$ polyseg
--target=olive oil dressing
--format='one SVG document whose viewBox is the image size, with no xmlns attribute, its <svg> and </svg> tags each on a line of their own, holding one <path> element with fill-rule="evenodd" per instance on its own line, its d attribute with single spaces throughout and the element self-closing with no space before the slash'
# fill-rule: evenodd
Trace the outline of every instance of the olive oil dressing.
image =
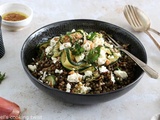
<svg viewBox="0 0 160 120">
<path fill-rule="evenodd" d="M 10 12 L 6 13 L 2 15 L 2 19 L 8 21 L 18 21 L 26 19 L 28 16 L 25 14 L 21 12 Z"/>
</svg>

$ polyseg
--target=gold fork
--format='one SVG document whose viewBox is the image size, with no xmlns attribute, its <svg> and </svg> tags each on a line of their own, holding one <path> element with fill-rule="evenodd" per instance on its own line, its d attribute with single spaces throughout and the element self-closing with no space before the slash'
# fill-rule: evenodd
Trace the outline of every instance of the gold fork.
<svg viewBox="0 0 160 120">
<path fill-rule="evenodd" d="M 159 35 L 160 35 L 160 33 L 157 31 L 151 28 L 150 27 L 150 21 L 148 17 L 139 9 L 138 8 L 131 5 L 126 5 L 124 8 L 124 15 L 128 22 L 132 27 L 135 31 L 145 32 L 153 41 L 160 51 L 160 45 L 156 39 L 154 38 L 153 37 L 149 32 L 148 30 L 150 30 L 154 32 Z"/>
<path fill-rule="evenodd" d="M 156 79 L 160 79 L 160 75 L 154 70 L 145 63 L 132 54 L 126 50 L 119 44 L 109 35 L 106 35 L 107 40 L 110 42 L 112 42 L 113 45 L 118 49 L 122 51 L 134 60 L 139 66 L 140 67 L 152 78 Z"/>
</svg>

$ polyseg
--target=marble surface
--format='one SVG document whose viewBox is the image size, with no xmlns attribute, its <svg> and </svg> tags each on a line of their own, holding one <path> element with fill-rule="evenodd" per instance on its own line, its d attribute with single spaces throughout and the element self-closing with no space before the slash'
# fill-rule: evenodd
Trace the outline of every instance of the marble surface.
<svg viewBox="0 0 160 120">
<path fill-rule="evenodd" d="M 61 102 L 54 98 L 53 98 L 39 90 L 29 79 L 23 69 L 21 63 L 20 56 L 21 48 L 24 42 L 29 35 L 36 30 L 41 27 L 48 24 L 59 21 L 73 19 L 94 19 L 109 22 L 117 25 L 124 28 L 132 33 L 140 40 L 141 40 L 146 50 L 148 57 L 148 63 L 151 67 L 160 72 L 160 51 L 156 47 L 149 37 L 144 33 L 140 33 L 133 31 L 125 19 L 123 13 L 123 9 L 124 5 L 129 4 L 135 5 L 145 12 L 149 16 L 152 23 L 151 26 L 156 29 L 160 31 L 160 10 L 159 8 L 160 4 L 159 0 L 92 0 L 33 0 L 35 1 L 27 0 L 0 0 L 0 4 L 8 2 L 17 2 L 25 4 L 29 6 L 33 9 L 34 14 L 33 19 L 30 25 L 22 31 L 14 32 L 7 31 L 2 28 L 3 36 L 4 43 L 6 51 L 5 55 L 0 61 L 0 71 L 5 72 L 7 76 L 5 80 L 0 84 L 0 96 L 12 101 L 16 103 L 21 107 L 22 113 L 22 120 L 85 120 L 150 120 L 154 114 L 160 113 L 160 80 L 156 80 L 149 77 L 145 74 L 141 80 L 136 87 L 129 92 L 123 96 L 114 100 L 107 102 L 95 105 L 79 106 L 81 105 L 74 105 Z M 160 36 L 153 33 L 154 37 L 160 42 Z"/>
</svg>

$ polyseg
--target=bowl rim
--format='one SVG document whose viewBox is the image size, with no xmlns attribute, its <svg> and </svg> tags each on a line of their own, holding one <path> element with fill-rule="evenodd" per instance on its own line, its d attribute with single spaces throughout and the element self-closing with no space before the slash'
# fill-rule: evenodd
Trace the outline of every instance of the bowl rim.
<svg viewBox="0 0 160 120">
<path fill-rule="evenodd" d="M 27 8 L 27 11 L 30 11 L 30 13 L 27 18 L 22 20 L 16 21 L 9 21 L 2 19 L 2 25 L 4 22 L 5 26 L 7 23 L 12 24 L 18 24 L 24 22 L 25 22 L 32 19 L 33 15 L 33 11 L 32 8 L 25 4 L 16 2 L 5 2 L 7 3 L 0 4 L 0 11 L 2 6 L 11 5 L 17 5 L 22 6 Z M 20 12 L 21 12 L 21 11 L 20 10 Z M 2 16 L 2 15 L 1 14 L 1 16 Z"/>
<path fill-rule="evenodd" d="M 120 28 L 123 31 L 131 36 L 135 39 L 136 39 L 138 43 L 139 43 L 142 48 L 144 52 L 145 61 L 143 62 L 147 63 L 147 54 L 145 49 L 143 45 L 137 37 L 130 32 L 121 27 L 111 23 L 103 21 L 90 19 L 72 19 L 68 20 L 64 20 L 48 24 L 42 27 L 41 27 L 33 32 L 33 33 L 30 34 L 24 42 L 21 49 L 21 54 L 20 54 L 22 65 L 24 69 L 27 73 L 28 76 L 32 78 L 32 79 L 40 84 L 44 87 L 50 90 L 54 90 L 58 92 L 60 92 L 66 94 L 74 95 L 79 96 L 101 96 L 105 94 L 105 95 L 108 94 L 116 93 L 117 92 L 122 91 L 127 88 L 131 86 L 137 82 L 140 81 L 140 80 L 143 76 L 144 75 L 144 71 L 142 69 L 142 72 L 138 78 L 134 81 L 131 83 L 127 85 L 126 86 L 119 89 L 117 89 L 113 91 L 103 93 L 93 94 L 81 94 L 71 93 L 64 91 L 62 91 L 56 88 L 52 88 L 49 86 L 43 83 L 34 77 L 28 69 L 24 62 L 23 58 L 24 54 L 23 53 L 23 49 L 25 48 L 25 44 L 29 41 L 29 38 L 33 36 L 36 32 L 37 33 L 42 30 L 46 28 L 47 27 L 57 24 L 65 22 L 76 21 L 82 21 L 80 22 L 87 21 L 92 21 L 104 23 L 108 23 L 107 24 L 112 26 L 116 28 Z"/>
</svg>

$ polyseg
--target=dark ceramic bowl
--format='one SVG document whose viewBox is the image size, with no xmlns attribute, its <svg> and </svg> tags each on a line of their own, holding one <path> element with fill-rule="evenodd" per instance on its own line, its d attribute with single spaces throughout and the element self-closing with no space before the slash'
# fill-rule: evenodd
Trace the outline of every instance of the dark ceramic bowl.
<svg viewBox="0 0 160 120">
<path fill-rule="evenodd" d="M 100 21 L 92 20 L 70 20 L 66 21 L 63 21 L 51 24 L 50 24 L 39 29 L 30 35 L 24 43 L 21 52 L 21 59 L 24 69 L 31 80 L 39 89 L 50 95 L 63 101 L 75 104 L 95 104 L 108 101 L 119 97 L 123 95 L 133 88 L 139 81 L 142 77 L 144 73 L 142 69 L 137 66 L 136 70 L 135 81 L 128 85 L 123 88 L 110 92 L 105 92 L 107 93 L 89 95 L 75 94 L 69 93 L 53 88 L 50 87 L 42 83 L 34 77 L 32 75 L 29 70 L 28 71 L 27 65 L 31 63 L 33 57 L 35 57 L 36 51 L 35 49 L 38 43 L 48 40 L 48 38 L 62 34 L 64 34 L 68 31 L 70 31 L 73 29 L 83 29 L 88 32 L 94 31 L 98 31 L 102 30 L 105 31 L 110 34 L 113 35 L 113 38 L 118 39 L 120 42 L 130 44 L 131 46 L 131 50 L 130 52 L 141 60 L 146 63 L 147 59 L 146 52 L 143 46 L 139 40 L 133 35 L 124 29 L 112 24 Z"/>
</svg>

